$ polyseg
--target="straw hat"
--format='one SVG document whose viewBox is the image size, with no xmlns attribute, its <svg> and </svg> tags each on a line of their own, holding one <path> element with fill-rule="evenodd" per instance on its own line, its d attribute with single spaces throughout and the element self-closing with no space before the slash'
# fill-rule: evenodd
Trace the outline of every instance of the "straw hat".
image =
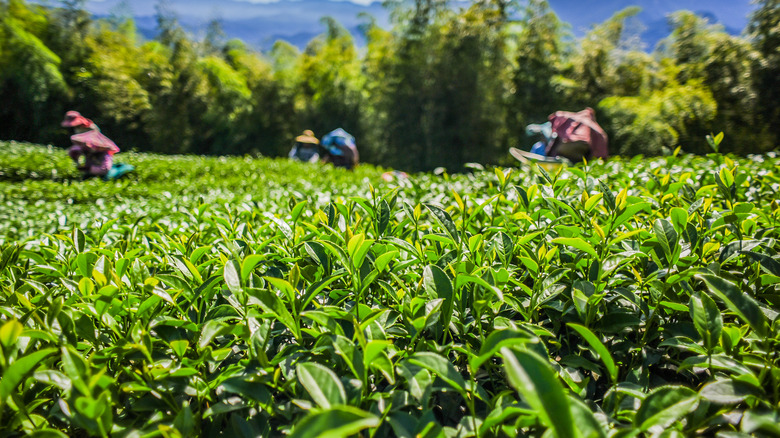
<svg viewBox="0 0 780 438">
<path fill-rule="evenodd" d="M 90 127 L 94 124 L 91 120 L 84 117 L 77 111 L 68 111 L 65 115 L 65 117 L 61 124 L 62 127 L 69 127 L 67 128 L 83 126 L 86 127 Z"/>
<path fill-rule="evenodd" d="M 302 143 L 319 144 L 319 140 L 315 137 L 313 131 L 309 130 L 304 130 L 303 133 L 295 138 L 296 142 Z"/>
</svg>

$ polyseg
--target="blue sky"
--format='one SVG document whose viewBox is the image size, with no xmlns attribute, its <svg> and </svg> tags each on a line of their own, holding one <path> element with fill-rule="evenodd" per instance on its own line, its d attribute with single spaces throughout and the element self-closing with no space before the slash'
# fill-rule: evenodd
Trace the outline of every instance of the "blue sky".
<svg viewBox="0 0 780 438">
<path fill-rule="evenodd" d="M 364 13 L 375 17 L 380 26 L 387 28 L 389 13 L 381 5 L 381 1 L 363 0 L 167 0 L 185 27 L 197 35 L 203 32 L 209 20 L 221 19 L 226 32 L 231 37 L 240 38 L 252 46 L 266 49 L 277 39 L 285 39 L 300 47 L 324 30 L 320 22 L 322 16 L 332 16 L 359 38 L 358 26 L 366 21 L 358 15 Z M 563 21 L 570 23 L 575 36 L 581 36 L 594 24 L 603 22 L 615 12 L 632 5 L 639 5 L 642 9 L 639 19 L 646 30 L 642 37 L 648 49 L 652 49 L 658 40 L 668 33 L 666 15 L 677 10 L 688 9 L 702 14 L 725 26 L 730 33 L 737 34 L 743 29 L 753 8 L 750 0 L 548 0 L 553 9 Z M 125 12 L 129 9 L 136 18 L 139 29 L 147 36 L 154 35 L 155 22 L 153 18 L 158 0 L 124 0 Z M 119 11 L 123 0 L 87 0 L 87 9 L 97 15 L 107 15 Z M 37 0 L 52 5 L 60 5 L 59 0 Z M 468 4 L 462 1 L 457 4 Z"/>
</svg>

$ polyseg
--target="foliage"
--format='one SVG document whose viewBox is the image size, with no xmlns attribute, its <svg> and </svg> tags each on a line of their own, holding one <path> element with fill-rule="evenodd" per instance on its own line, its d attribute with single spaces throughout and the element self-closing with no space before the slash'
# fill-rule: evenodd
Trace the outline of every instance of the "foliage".
<svg viewBox="0 0 780 438">
<path fill-rule="evenodd" d="M 88 54 L 83 66 L 75 76 L 80 91 L 84 97 L 84 106 L 78 109 L 85 114 L 96 113 L 96 121 L 105 132 L 118 133 L 111 136 L 121 144 L 132 144 L 144 140 L 143 131 L 143 121 L 148 117 L 152 107 L 149 92 L 143 85 L 146 67 L 142 50 L 135 44 L 135 28 L 131 21 L 122 24 L 124 31 L 116 31 L 104 23 L 98 30 L 86 37 L 84 43 Z"/>
<path fill-rule="evenodd" d="M 635 95 L 641 90 L 619 87 L 626 84 L 618 73 L 626 69 L 626 65 L 633 63 L 635 56 L 631 54 L 637 51 L 637 35 L 633 34 L 638 26 L 632 24 L 632 19 L 638 14 L 640 9 L 634 6 L 617 12 L 605 22 L 592 28 L 583 39 L 580 50 L 573 55 L 561 81 L 565 87 L 568 100 L 572 104 L 583 106 L 593 102 L 598 102 L 609 96 Z"/>
<path fill-rule="evenodd" d="M 516 65 L 513 69 L 512 88 L 511 92 L 514 96 L 513 108 L 515 112 L 514 117 L 508 122 L 515 135 L 522 135 L 527 124 L 531 121 L 542 122 L 562 104 L 561 94 L 556 87 L 556 79 L 561 73 L 562 64 L 567 48 L 563 41 L 563 25 L 551 9 L 546 0 L 530 0 L 524 9 L 519 31 L 516 36 Z"/>
<path fill-rule="evenodd" d="M 31 136 L 34 129 L 44 126 L 45 116 L 52 113 L 53 108 L 47 103 L 64 93 L 66 85 L 59 69 L 60 57 L 49 49 L 42 40 L 50 23 L 41 12 L 41 7 L 29 8 L 20 0 L 12 0 L 8 2 L 0 2 L 0 94 L 3 98 L 4 105 L 0 109 L 0 130 L 8 135 L 17 136 L 22 138 Z M 29 123 L 20 123 L 27 119 Z"/>
<path fill-rule="evenodd" d="M 0 430 L 3 435 L 92 436 L 312 436 L 529 436 L 778 435 L 780 255 L 777 156 L 738 158 L 720 155 L 619 159 L 547 172 L 540 168 L 494 169 L 459 175 L 418 174 L 389 184 L 378 176 L 384 170 L 362 165 L 354 172 L 285 160 L 120 154 L 121 160 L 138 166 L 131 178 L 108 183 L 78 180 L 63 150 L 6 142 L 0 148 L 0 313 Z"/>
<path fill-rule="evenodd" d="M 362 134 L 360 112 L 362 103 L 360 66 L 357 49 L 350 33 L 333 19 L 325 16 L 322 20 L 327 32 L 309 43 L 300 58 L 297 72 L 298 90 L 296 105 L 299 109 L 301 126 L 309 127 L 321 136 L 338 127 L 342 127 L 360 138 Z"/>
<path fill-rule="evenodd" d="M 780 2 L 776 0 L 756 0 L 757 7 L 753 14 L 746 30 L 750 41 L 762 58 L 755 69 L 754 76 L 760 93 L 758 95 L 760 110 L 765 117 L 772 130 L 771 134 L 776 145 L 780 138 L 780 108 L 775 104 L 780 98 L 780 86 L 776 79 L 780 74 Z"/>
<path fill-rule="evenodd" d="M 695 129 L 707 126 L 715 117 L 717 107 L 710 91 L 700 81 L 690 80 L 683 86 L 672 79 L 664 88 L 643 93 L 639 96 L 615 96 L 603 99 L 598 106 L 609 122 L 604 125 L 612 134 L 613 153 L 628 155 L 640 150 L 652 155 L 659 155 L 670 152 L 669 145 L 680 145 L 687 151 L 703 151 L 697 145 L 694 134 L 699 132 Z"/>
<path fill-rule="evenodd" d="M 717 116 L 713 120 L 724 132 L 729 142 L 741 142 L 746 138 L 751 138 L 753 151 L 760 152 L 772 149 L 775 145 L 772 138 L 766 116 L 758 105 L 759 85 L 754 77 L 758 66 L 759 56 L 746 40 L 728 35 L 720 26 L 710 25 L 702 18 L 690 12 L 682 11 L 673 15 L 671 19 L 673 29 L 663 48 L 680 68 L 678 76 L 680 81 L 684 83 L 690 80 L 701 81 L 710 89 L 718 107 Z M 707 132 L 700 131 L 695 133 L 699 138 Z"/>
</svg>

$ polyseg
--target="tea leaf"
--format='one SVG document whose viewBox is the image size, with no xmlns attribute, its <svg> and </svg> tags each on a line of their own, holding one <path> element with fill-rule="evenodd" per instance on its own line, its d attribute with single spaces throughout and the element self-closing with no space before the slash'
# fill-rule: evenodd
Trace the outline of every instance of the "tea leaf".
<svg viewBox="0 0 780 438">
<path fill-rule="evenodd" d="M 679 386 L 665 386 L 653 390 L 643 401 L 633 420 L 634 426 L 642 431 L 646 431 L 652 428 L 664 428 L 677 421 L 681 418 L 694 410 L 699 405 L 699 398 L 697 394 L 690 389 Z"/>
<path fill-rule="evenodd" d="M 460 236 L 456 227 L 454 223 L 449 214 L 444 210 L 434 205 L 428 204 L 423 204 L 429 211 L 435 219 L 437 223 L 445 229 L 450 238 L 456 243 L 460 243 Z"/>
<path fill-rule="evenodd" d="M 702 398 L 712 403 L 721 404 L 735 404 L 743 401 L 750 396 L 754 396 L 760 398 L 764 396 L 764 392 L 759 388 L 745 382 L 733 379 L 719 380 L 707 384 L 700 389 L 699 394 Z"/>
<path fill-rule="evenodd" d="M 653 228 L 657 239 L 669 263 L 673 263 L 673 259 L 678 243 L 679 237 L 672 224 L 668 221 L 664 219 L 658 219 L 653 223 Z"/>
<path fill-rule="evenodd" d="M 560 244 L 573 247 L 582 251 L 594 257 L 598 257 L 598 255 L 593 247 L 587 242 L 580 238 L 574 238 L 558 237 L 551 240 L 552 243 Z"/>
<path fill-rule="evenodd" d="M 597 338 L 595 334 L 586 327 L 575 323 L 567 323 L 567 325 L 579 333 L 588 343 L 595 352 L 597 357 L 601 359 L 605 366 L 613 383 L 617 383 L 618 374 L 618 370 L 612 357 L 605 345 Z"/>
<path fill-rule="evenodd" d="M 510 384 L 522 395 L 524 399 L 535 411 L 543 424 L 555 431 L 557 436 L 566 437 L 575 436 L 570 406 L 562 387 L 549 363 L 531 351 L 516 351 L 503 346 L 501 352 Z"/>
<path fill-rule="evenodd" d="M 0 344 L 2 347 L 9 348 L 15 344 L 19 336 L 22 332 L 24 327 L 23 328 L 22 324 L 15 320 L 11 320 L 4 323 L 0 328 Z"/>
<path fill-rule="evenodd" d="M 298 363 L 296 366 L 296 373 L 298 380 L 304 387 L 315 402 L 321 407 L 327 409 L 335 405 L 341 405 L 346 404 L 347 399 L 345 390 L 337 375 L 331 370 L 320 364 L 312 362 Z"/>
<path fill-rule="evenodd" d="M 709 291 L 715 295 L 725 303 L 728 308 L 749 324 L 758 335 L 762 337 L 766 335 L 766 319 L 755 301 L 751 297 L 744 293 L 734 284 L 724 279 L 711 274 L 699 274 L 695 276 L 703 281 L 707 286 Z"/>
<path fill-rule="evenodd" d="M 466 383 L 462 376 L 457 371 L 449 360 L 435 353 L 425 352 L 417 352 L 407 360 L 411 363 L 426 369 L 434 373 L 460 393 L 465 394 Z"/>
<path fill-rule="evenodd" d="M 23 380 L 26 377 L 42 364 L 43 360 L 57 351 L 55 348 L 48 348 L 31 353 L 20 358 L 13 362 L 3 373 L 2 378 L 0 378 L 0 409 L 4 406 L 8 397 L 12 395 L 16 388 Z"/>
<path fill-rule="evenodd" d="M 356 434 L 365 429 L 379 426 L 380 422 L 379 418 L 369 413 L 353 407 L 347 406 L 336 406 L 324 411 L 314 412 L 310 414 L 295 426 L 290 436 L 292 438 L 300 438 L 316 436 L 320 438 L 345 438 Z"/>
<path fill-rule="evenodd" d="M 704 343 L 705 348 L 710 352 L 719 343 L 723 322 L 721 313 L 714 301 L 708 295 L 696 293 L 697 294 L 691 295 L 689 307 L 694 324 Z"/>
<path fill-rule="evenodd" d="M 237 261 L 231 260 L 225 264 L 224 269 L 223 278 L 224 276 L 225 283 L 232 292 L 236 293 L 241 290 L 241 278 L 239 274 L 240 267 Z"/>
<path fill-rule="evenodd" d="M 454 293 L 452 283 L 448 276 L 438 267 L 434 265 L 429 265 L 424 269 L 423 276 L 423 280 L 425 288 L 432 297 L 443 299 L 442 310 L 442 326 L 445 331 L 449 328 L 450 321 L 453 315 L 454 303 Z"/>
</svg>

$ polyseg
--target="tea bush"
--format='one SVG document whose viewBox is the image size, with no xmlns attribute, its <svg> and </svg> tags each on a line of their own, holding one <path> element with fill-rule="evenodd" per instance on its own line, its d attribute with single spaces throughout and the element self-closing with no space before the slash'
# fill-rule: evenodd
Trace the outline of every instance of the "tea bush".
<svg viewBox="0 0 780 438">
<path fill-rule="evenodd" d="M 139 170 L 119 182 L 79 181 L 63 150 L 5 142 L 0 148 L 0 433 L 4 436 L 372 436 L 432 437 L 760 435 L 780 435 L 779 288 L 780 177 L 773 156 L 738 159 L 720 156 L 617 159 L 548 172 L 539 168 L 493 169 L 460 175 L 415 175 L 386 183 L 377 168 L 362 166 L 354 172 L 275 159 L 172 157 L 128 153 L 116 156 Z"/>
</svg>

